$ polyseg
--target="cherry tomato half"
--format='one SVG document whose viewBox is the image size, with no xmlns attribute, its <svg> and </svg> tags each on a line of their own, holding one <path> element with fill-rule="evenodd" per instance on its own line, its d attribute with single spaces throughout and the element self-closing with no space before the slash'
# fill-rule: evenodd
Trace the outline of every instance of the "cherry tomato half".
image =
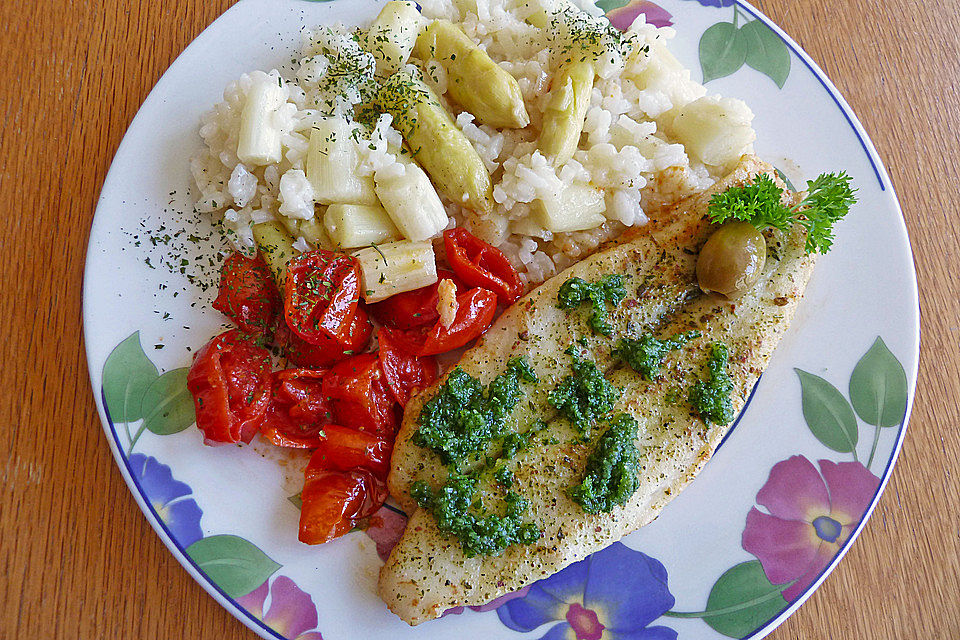
<svg viewBox="0 0 960 640">
<path fill-rule="evenodd" d="M 324 395 L 329 398 L 333 419 L 335 423 L 380 435 L 390 436 L 394 434 L 399 423 L 399 409 L 387 388 L 386 380 L 380 366 L 377 354 L 366 353 L 350 357 L 334 366 L 324 377 Z"/>
<path fill-rule="evenodd" d="M 221 268 L 218 295 L 211 305 L 229 317 L 246 333 L 259 335 L 271 331 L 280 303 L 279 292 L 266 265 L 258 255 L 254 260 L 235 252 L 226 259 Z"/>
<path fill-rule="evenodd" d="M 346 339 L 343 343 L 323 335 L 318 344 L 312 344 L 304 340 L 285 326 L 278 327 L 275 339 L 288 359 L 297 366 L 311 368 L 326 368 L 364 350 L 369 342 L 373 327 L 363 306 L 358 306 L 352 320 Z"/>
<path fill-rule="evenodd" d="M 523 294 L 523 285 L 518 273 L 504 254 L 500 250 L 481 240 L 462 227 L 445 230 L 443 237 L 447 259 L 457 276 L 469 286 L 485 288 L 494 292 L 503 304 L 511 304 Z"/>
<path fill-rule="evenodd" d="M 437 377 L 437 365 L 435 359 L 431 356 L 421 357 L 407 352 L 398 344 L 395 330 L 383 326 L 378 334 L 380 364 L 388 387 L 393 397 L 404 408 L 411 396 L 430 385 Z"/>
<path fill-rule="evenodd" d="M 318 544 L 327 542 L 348 532 L 354 527 L 359 519 L 369 516 L 381 507 L 387 496 L 385 483 L 366 470 L 337 471 L 312 468 L 308 464 L 304 486 L 301 496 L 302 502 L 299 526 L 299 540 L 307 544 Z"/>
<path fill-rule="evenodd" d="M 483 334 L 492 322 L 497 306 L 497 296 L 491 291 L 478 287 L 456 295 L 458 306 L 455 318 L 449 327 L 444 327 L 439 320 L 431 327 L 422 327 L 406 331 L 398 331 L 393 334 L 396 344 L 409 353 L 425 356 L 443 353 L 459 348 Z"/>
<path fill-rule="evenodd" d="M 204 433 L 206 444 L 249 442 L 261 425 L 270 401 L 271 363 L 269 353 L 246 338 L 237 330 L 230 330 L 215 337 L 197 352 L 187 376 L 187 389 L 193 394 L 198 428 Z"/>
<path fill-rule="evenodd" d="M 438 281 L 434 284 L 411 291 L 397 294 L 380 302 L 368 305 L 369 312 L 381 324 L 392 328 L 405 330 L 425 326 L 432 326 L 440 316 L 437 309 L 439 296 L 438 292 L 439 282 L 445 279 L 453 280 L 461 290 L 465 288 L 453 272 L 445 269 L 437 269 Z"/>
<path fill-rule="evenodd" d="M 260 437 L 278 446 L 294 448 L 317 448 L 323 439 L 323 426 L 331 421 L 330 410 L 322 389 L 322 383 L 325 370 L 289 369 L 273 373 L 271 401 L 264 418 Z"/>
<path fill-rule="evenodd" d="M 285 286 L 284 305 L 285 318 L 290 329 L 306 342 L 317 345 L 323 344 L 326 338 L 331 338 L 344 345 L 348 341 L 353 320 L 359 302 L 360 270 L 359 262 L 353 256 L 322 250 L 317 250 L 297 255 L 288 264 Z"/>
<path fill-rule="evenodd" d="M 372 434 L 343 426 L 331 424 L 324 427 L 324 434 L 308 466 L 318 469 L 338 471 L 348 471 L 359 468 L 368 470 L 381 480 L 385 480 L 389 471 L 392 442 Z"/>
</svg>

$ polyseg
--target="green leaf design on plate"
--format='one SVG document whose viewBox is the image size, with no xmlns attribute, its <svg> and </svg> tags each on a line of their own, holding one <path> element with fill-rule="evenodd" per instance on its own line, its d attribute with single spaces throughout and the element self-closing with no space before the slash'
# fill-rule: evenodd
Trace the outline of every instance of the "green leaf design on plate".
<svg viewBox="0 0 960 640">
<path fill-rule="evenodd" d="M 882 339 L 878 337 L 866 354 L 861 358 L 852 372 L 849 384 L 849 393 L 852 404 L 858 416 L 866 423 L 882 427 L 892 427 L 900 424 L 906 411 L 907 397 L 907 381 L 905 372 L 901 364 L 886 346 Z"/>
<path fill-rule="evenodd" d="M 140 343 L 139 330 L 119 344 L 109 355 L 104 364 L 102 376 L 102 383 L 105 400 L 111 418 L 115 423 L 132 422 L 140 419 L 143 415 L 141 410 L 142 400 L 145 391 L 158 377 L 157 367 L 147 358 Z"/>
<path fill-rule="evenodd" d="M 789 50 L 785 43 L 776 32 L 771 29 L 761 20 L 754 20 L 744 25 L 740 30 L 739 37 L 746 52 L 746 64 L 769 77 L 782 89 L 790 73 L 791 67 L 791 58 Z"/>
<path fill-rule="evenodd" d="M 703 83 L 731 75 L 740 69 L 746 61 L 747 53 L 744 39 L 739 36 L 739 31 L 733 23 L 721 22 L 712 26 L 705 31 L 699 42 L 699 58 L 703 74 Z"/>
<path fill-rule="evenodd" d="M 186 379 L 189 368 L 179 368 L 168 371 L 161 375 L 148 387 L 143 396 L 142 409 L 145 427 L 155 435 L 168 435 L 180 432 L 196 422 L 193 398 L 186 386 Z"/>
<path fill-rule="evenodd" d="M 736 565 L 724 573 L 717 581 L 711 590 L 703 617 L 704 621 L 718 632 L 729 637 L 742 638 L 756 630 L 760 626 L 783 610 L 788 605 L 782 594 L 783 586 L 775 586 L 767 578 L 759 561 L 753 560 Z"/>
<path fill-rule="evenodd" d="M 807 424 L 814 436 L 823 444 L 834 451 L 848 453 L 854 451 L 858 440 L 858 428 L 855 415 L 849 403 L 834 385 L 822 378 L 799 369 L 795 369 L 800 379 L 802 390 L 802 411 Z"/>
<path fill-rule="evenodd" d="M 622 7 L 630 3 L 630 0 L 598 0 L 597 5 L 605 14 L 608 14 L 609 12 Z"/>
<path fill-rule="evenodd" d="M 298 492 L 297 494 L 292 495 L 288 497 L 288 501 L 294 505 L 298 510 L 302 510 L 302 492 Z"/>
<path fill-rule="evenodd" d="M 246 595 L 262 584 L 281 567 L 256 546 L 243 538 L 232 535 L 215 535 L 198 540 L 186 549 L 186 553 L 199 567 L 228 597 L 236 598 Z"/>
</svg>

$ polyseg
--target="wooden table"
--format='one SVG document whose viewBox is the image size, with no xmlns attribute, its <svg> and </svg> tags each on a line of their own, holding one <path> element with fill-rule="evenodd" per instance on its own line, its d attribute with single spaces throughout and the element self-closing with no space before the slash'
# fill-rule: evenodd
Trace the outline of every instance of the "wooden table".
<svg viewBox="0 0 960 640">
<path fill-rule="evenodd" d="M 118 0 L 5 0 L 0 6 L 0 191 L 2 195 L 0 331 L 0 426 L 4 431 L 0 520 L 0 638 L 254 638 L 252 634 L 208 596 L 171 557 L 138 510 L 111 457 L 94 406 L 81 342 L 81 279 L 88 233 L 99 191 L 117 144 L 147 93 L 178 53 L 228 6 L 233 0 L 180 0 L 176 2 L 122 2 Z M 815 0 L 767 0 L 759 6 L 799 41 L 835 82 L 861 118 L 891 173 L 910 229 L 920 282 L 924 347 L 917 400 L 899 464 L 876 511 L 858 542 L 823 586 L 771 638 L 943 639 L 960 637 L 960 468 L 954 463 L 960 452 L 960 245 L 958 217 L 960 102 L 960 3 L 901 0 L 873 3 Z"/>
</svg>

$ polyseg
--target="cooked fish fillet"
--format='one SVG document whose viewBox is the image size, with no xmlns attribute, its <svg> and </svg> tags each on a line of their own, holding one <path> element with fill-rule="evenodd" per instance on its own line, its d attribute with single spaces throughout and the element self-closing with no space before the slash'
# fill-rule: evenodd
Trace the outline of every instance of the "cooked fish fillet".
<svg viewBox="0 0 960 640">
<path fill-rule="evenodd" d="M 556 572 L 650 522 L 700 471 L 730 426 L 707 424 L 683 402 L 670 401 L 699 377 L 713 342 L 725 342 L 731 352 L 727 370 L 734 383 L 733 407 L 738 414 L 790 322 L 814 266 L 813 258 L 805 255 L 803 230 L 779 239 L 779 260 L 769 260 L 763 278 L 752 290 L 733 302 L 698 293 L 694 271 L 697 252 L 713 228 L 705 217 L 711 195 L 748 182 L 758 173 L 773 173 L 772 167 L 746 155 L 738 167 L 714 187 L 685 201 L 655 222 L 651 233 L 627 239 L 584 260 L 551 279 L 505 312 L 477 346 L 465 353 L 459 366 L 485 383 L 504 370 L 509 358 L 525 355 L 540 380 L 518 404 L 511 417 L 514 429 L 523 432 L 536 418 L 547 421 L 552 444 L 537 444 L 518 453 L 513 490 L 530 501 L 525 520 L 536 523 L 543 535 L 535 544 L 511 546 L 498 556 L 467 557 L 456 539 L 439 531 L 431 513 L 418 508 L 409 495 L 410 482 L 420 479 L 438 487 L 446 477 L 446 470 L 435 453 L 411 443 L 422 404 L 434 396 L 443 380 L 410 402 L 394 449 L 389 485 L 392 494 L 412 516 L 403 535 L 380 572 L 379 593 L 392 611 L 412 625 L 437 617 L 450 607 L 482 604 Z M 585 351 L 623 392 L 613 412 L 629 412 L 639 422 L 640 486 L 624 507 L 596 515 L 587 514 L 567 496 L 566 488 L 580 482 L 591 448 L 578 442 L 578 433 L 568 421 L 557 417 L 546 400 L 547 393 L 570 372 L 570 358 L 563 352 L 572 342 L 585 337 Z M 593 280 L 611 273 L 627 274 L 628 298 L 610 315 L 617 336 L 629 327 L 654 330 L 665 337 L 696 328 L 702 335 L 665 357 L 660 378 L 650 383 L 612 358 L 613 340 L 594 334 L 587 324 L 588 313 L 565 312 L 557 308 L 557 289 L 572 276 Z"/>
</svg>

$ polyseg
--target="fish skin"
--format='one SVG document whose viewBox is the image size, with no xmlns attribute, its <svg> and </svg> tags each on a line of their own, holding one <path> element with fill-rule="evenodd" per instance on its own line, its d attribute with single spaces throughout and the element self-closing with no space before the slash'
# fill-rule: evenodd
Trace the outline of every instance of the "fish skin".
<svg viewBox="0 0 960 640">
<path fill-rule="evenodd" d="M 389 485 L 393 494 L 412 515 L 403 536 L 380 571 L 378 592 L 389 608 L 412 626 L 440 616 L 449 607 L 483 604 L 556 572 L 619 539 L 656 518 L 665 505 L 696 476 L 730 427 L 706 423 L 683 402 L 669 402 L 670 395 L 688 388 L 694 376 L 699 378 L 713 342 L 722 341 L 731 348 L 727 370 L 735 385 L 732 399 L 735 415 L 739 413 L 792 318 L 814 266 L 814 257 L 805 255 L 802 229 L 780 239 L 780 260 L 768 260 L 768 269 L 756 287 L 734 302 L 703 295 L 688 300 L 689 282 L 693 282 L 696 251 L 713 229 L 705 215 L 711 194 L 748 182 L 759 173 L 773 174 L 772 167 L 746 155 L 738 167 L 714 187 L 679 204 L 673 211 L 652 223 L 651 233 L 625 241 L 588 258 L 547 282 L 500 317 L 482 342 L 465 354 L 460 364 L 469 373 L 487 381 L 504 368 L 508 358 L 527 352 L 542 380 L 531 393 L 532 410 L 522 400 L 517 412 L 545 410 L 545 395 L 569 370 L 569 357 L 562 352 L 575 337 L 588 337 L 587 351 L 607 372 L 607 379 L 624 390 L 613 412 L 629 412 L 641 424 L 637 445 L 641 453 L 640 487 L 623 508 L 595 515 L 586 514 L 566 494 L 566 488 L 580 481 L 591 447 L 577 442 L 577 431 L 565 420 L 552 418 L 546 432 L 555 439 L 518 453 L 514 489 L 531 503 L 525 519 L 536 523 L 544 534 L 536 544 L 512 546 L 498 556 L 466 557 L 456 539 L 440 532 L 431 513 L 416 508 L 407 491 L 411 479 L 423 479 L 436 486 L 446 475 L 435 454 L 410 442 L 422 404 L 436 393 L 436 386 L 409 403 L 394 453 Z M 657 325 L 657 334 L 666 336 L 696 328 L 703 334 L 665 357 L 660 379 L 650 382 L 614 362 L 609 349 L 614 341 L 593 335 L 586 323 L 586 310 L 567 313 L 556 308 L 556 289 L 574 274 L 591 280 L 633 260 L 649 278 L 640 295 L 628 298 L 611 317 L 618 336 L 631 323 Z M 552 330 L 537 341 L 518 339 L 521 331 Z M 525 417 L 514 421 L 523 431 Z M 629 282 L 628 291 L 636 291 L 636 282 Z M 795 203 L 796 194 L 784 194 Z"/>
</svg>

